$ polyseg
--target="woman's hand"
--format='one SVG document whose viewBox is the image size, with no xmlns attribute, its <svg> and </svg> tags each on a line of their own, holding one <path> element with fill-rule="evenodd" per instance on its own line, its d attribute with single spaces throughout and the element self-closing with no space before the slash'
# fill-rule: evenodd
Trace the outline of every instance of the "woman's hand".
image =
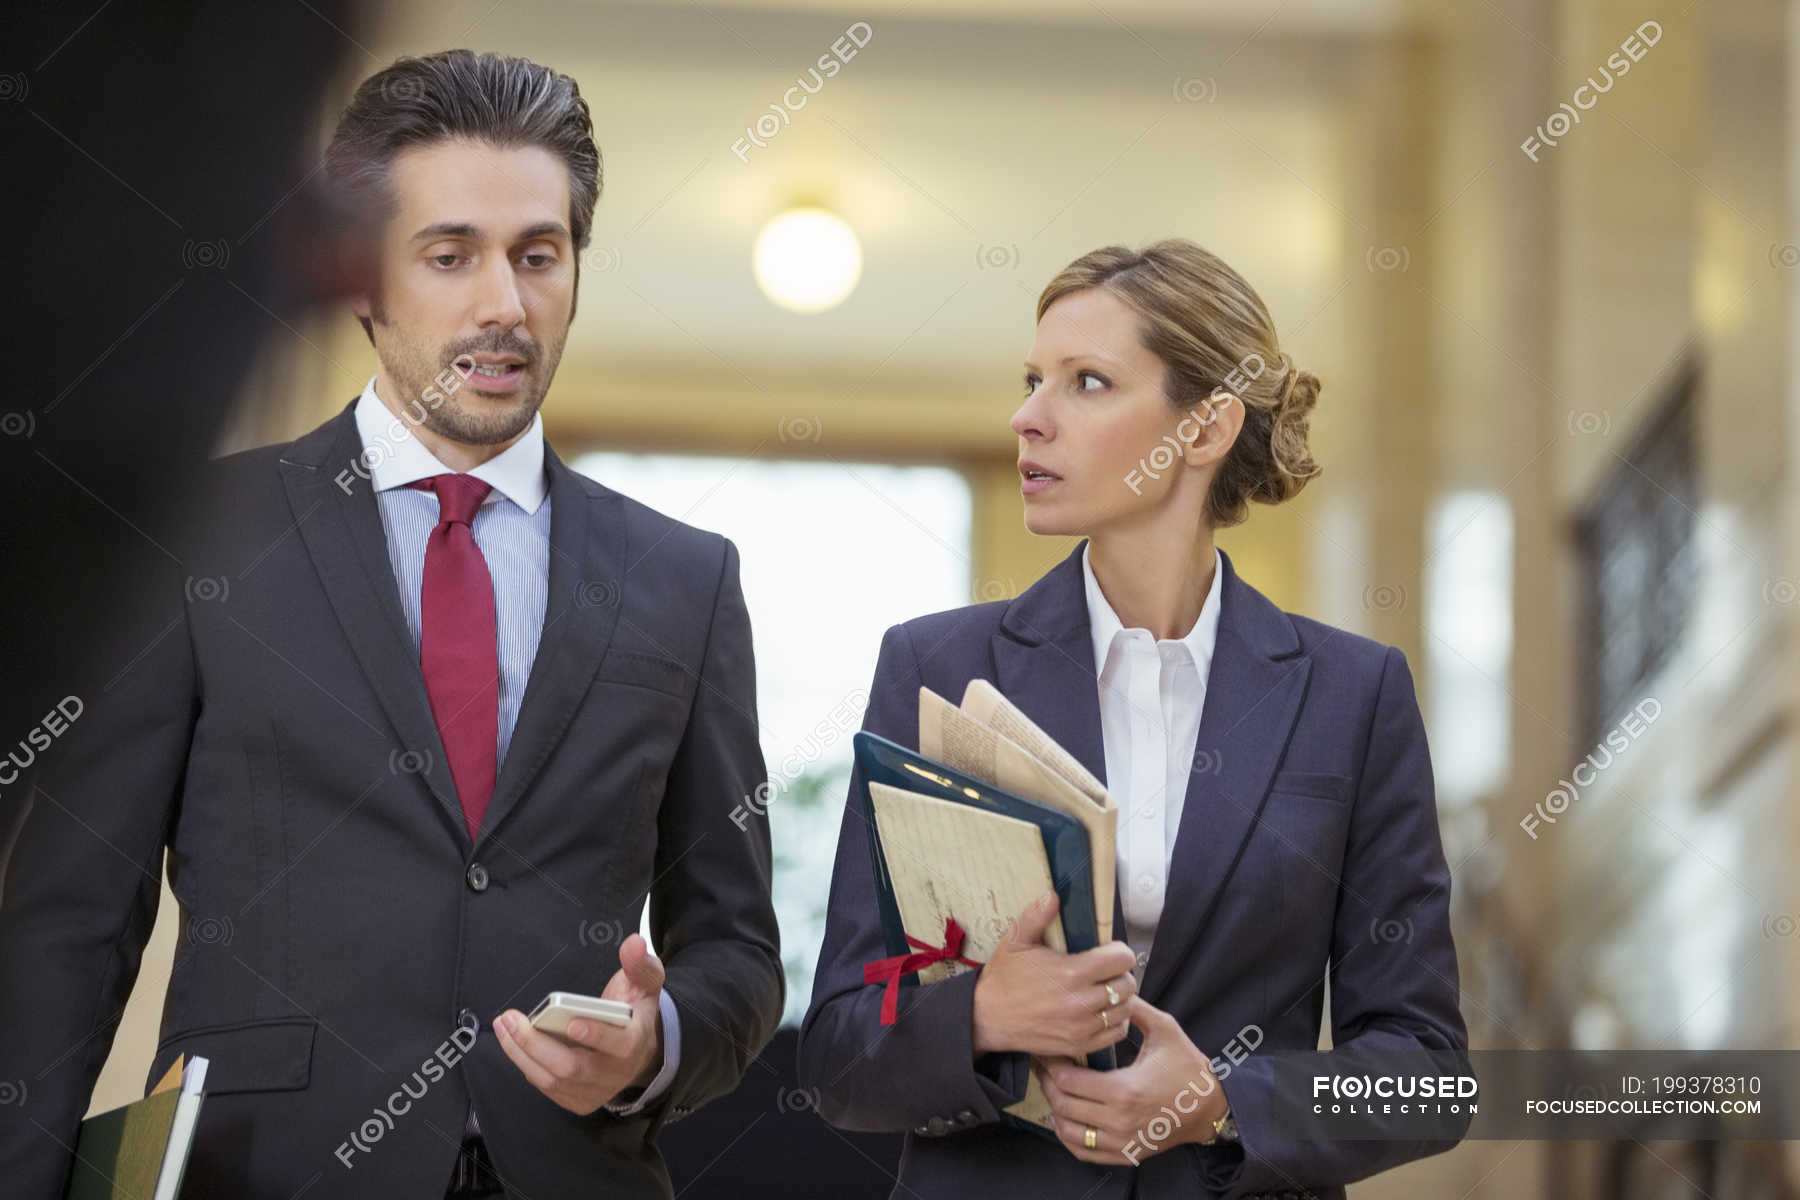
<svg viewBox="0 0 1800 1200">
<path fill-rule="evenodd" d="M 976 1057 L 991 1052 L 1022 1051 L 1036 1055 L 1078 1057 L 1117 1043 L 1129 1029 L 1124 1007 L 1137 991 L 1131 972 L 1136 958 L 1129 945 L 1115 941 L 1072 956 L 1043 945 L 1043 935 L 1057 915 L 1057 895 L 1049 892 L 1029 906 L 1011 926 L 979 973 L 973 996 L 973 1044 Z"/>
<path fill-rule="evenodd" d="M 1126 1009 L 1145 1031 L 1139 1054 L 1129 1066 L 1110 1071 L 1097 1071 L 1066 1062 L 1033 1061 L 1033 1068 L 1050 1102 L 1059 1139 L 1080 1160 L 1099 1164 L 1132 1165 L 1181 1143 L 1204 1143 L 1213 1139 L 1213 1124 L 1229 1107 L 1207 1056 L 1198 1050 L 1174 1017 L 1134 995 Z M 1096 1132 L 1094 1149 L 1086 1148 L 1085 1134 L 1091 1126 Z"/>
</svg>

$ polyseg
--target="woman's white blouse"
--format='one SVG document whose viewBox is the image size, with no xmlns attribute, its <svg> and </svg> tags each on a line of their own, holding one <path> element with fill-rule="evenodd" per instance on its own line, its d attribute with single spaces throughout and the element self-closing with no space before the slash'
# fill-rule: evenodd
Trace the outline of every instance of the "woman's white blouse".
<svg viewBox="0 0 1800 1200">
<path fill-rule="evenodd" d="M 1222 562 L 1215 546 L 1212 584 L 1193 629 L 1182 639 L 1155 639 L 1146 628 L 1125 629 L 1101 590 L 1084 549 L 1082 561 L 1098 685 L 1108 792 L 1118 805 L 1117 878 L 1126 929 L 1120 935 L 1136 950 L 1141 970 L 1162 911 L 1169 868 L 1194 757 L 1219 618 Z"/>
</svg>

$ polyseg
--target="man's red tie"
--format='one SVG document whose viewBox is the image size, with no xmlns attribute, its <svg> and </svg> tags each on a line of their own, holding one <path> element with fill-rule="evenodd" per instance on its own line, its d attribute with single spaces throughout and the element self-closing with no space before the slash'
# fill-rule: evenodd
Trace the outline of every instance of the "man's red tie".
<svg viewBox="0 0 1800 1200">
<path fill-rule="evenodd" d="M 413 483 L 414 488 L 436 491 L 440 509 L 439 522 L 429 537 L 423 571 L 420 661 L 433 715 L 446 751 L 471 840 L 475 838 L 492 795 L 496 778 L 499 673 L 494 589 L 488 567 L 474 539 L 471 524 L 491 485 L 467 474 L 441 474 Z"/>
</svg>

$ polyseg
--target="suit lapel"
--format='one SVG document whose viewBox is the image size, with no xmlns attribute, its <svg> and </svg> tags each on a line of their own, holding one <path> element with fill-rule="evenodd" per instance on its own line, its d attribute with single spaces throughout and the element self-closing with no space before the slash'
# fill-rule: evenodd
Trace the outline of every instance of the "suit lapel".
<svg viewBox="0 0 1800 1200">
<path fill-rule="evenodd" d="M 466 842 L 463 816 L 402 610 L 371 480 L 354 468 L 364 450 L 354 420 L 354 401 L 339 415 L 295 442 L 280 459 L 280 468 L 293 517 L 333 609 L 370 684 L 398 735 L 403 757 L 395 760 L 422 774 L 451 833 Z"/>
<path fill-rule="evenodd" d="M 1082 545 L 1011 603 L 992 642 L 997 688 L 1103 783 L 1107 780 L 1097 684 L 1081 563 Z M 1123 940 L 1124 917 L 1117 885 L 1112 896 L 1114 937 Z"/>
<path fill-rule="evenodd" d="M 551 533 L 545 622 L 507 754 L 500 767 L 493 796 L 475 842 L 479 848 L 510 813 L 566 732 L 589 686 L 617 626 L 625 583 L 627 548 L 618 494 L 575 473 L 545 444 L 545 460 L 550 475 Z"/>
<path fill-rule="evenodd" d="M 1311 659 L 1299 656 L 1299 638 L 1286 615 L 1237 576 L 1222 550 L 1221 612 L 1198 737 L 1172 857 L 1170 880 L 1140 992 L 1154 1005 L 1185 958 L 1184 952 L 1206 927 L 1261 812 L 1275 768 L 1285 751 L 1311 675 Z"/>
<path fill-rule="evenodd" d="M 400 602 L 372 482 L 353 468 L 364 450 L 354 420 L 355 400 L 339 415 L 295 442 L 279 462 L 295 522 L 335 613 L 404 750 L 414 755 L 448 830 L 466 850 L 469 846 L 465 821 Z M 552 509 L 545 622 L 511 741 L 475 844 L 478 849 L 516 804 L 566 730 L 610 640 L 619 615 L 626 550 L 617 494 L 574 473 L 545 445 Z"/>
</svg>

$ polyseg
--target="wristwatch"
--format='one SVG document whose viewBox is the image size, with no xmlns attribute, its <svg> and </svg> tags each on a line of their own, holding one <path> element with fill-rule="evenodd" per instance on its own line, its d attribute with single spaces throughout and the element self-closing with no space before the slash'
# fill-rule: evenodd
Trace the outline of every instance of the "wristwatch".
<svg viewBox="0 0 1800 1200">
<path fill-rule="evenodd" d="M 1213 1122 L 1214 1141 L 1235 1143 L 1240 1141 L 1233 1113 L 1228 1109 L 1226 1113 Z"/>
</svg>

